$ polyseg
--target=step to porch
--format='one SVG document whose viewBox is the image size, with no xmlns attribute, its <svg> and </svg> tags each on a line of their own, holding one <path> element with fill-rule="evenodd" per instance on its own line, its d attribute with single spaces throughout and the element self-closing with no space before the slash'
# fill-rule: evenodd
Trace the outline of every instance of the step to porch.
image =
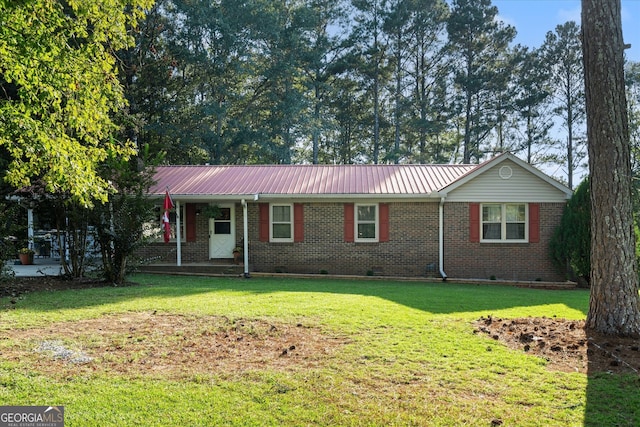
<svg viewBox="0 0 640 427">
<path fill-rule="evenodd" d="M 229 261 L 215 262 L 209 263 L 182 263 L 181 267 L 175 264 L 151 264 L 143 265 L 137 268 L 137 272 L 144 273 L 165 274 L 186 274 L 197 275 L 228 276 L 240 276 L 244 274 L 244 264 L 235 264 Z"/>
</svg>

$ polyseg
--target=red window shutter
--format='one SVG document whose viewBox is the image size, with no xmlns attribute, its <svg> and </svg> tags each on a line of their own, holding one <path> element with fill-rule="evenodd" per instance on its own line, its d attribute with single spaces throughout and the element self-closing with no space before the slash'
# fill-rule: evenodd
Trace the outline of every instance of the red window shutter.
<svg viewBox="0 0 640 427">
<path fill-rule="evenodd" d="M 263 242 L 268 242 L 270 233 L 269 232 L 269 203 L 259 203 L 259 240 Z"/>
<path fill-rule="evenodd" d="M 469 203 L 469 223 L 470 229 L 469 234 L 470 238 L 470 242 L 480 242 L 480 207 L 479 203 Z"/>
<path fill-rule="evenodd" d="M 346 203 L 344 206 L 344 238 L 345 242 L 354 242 L 354 203 Z"/>
<path fill-rule="evenodd" d="M 294 203 L 294 242 L 304 242 L 304 205 L 300 203 Z"/>
<path fill-rule="evenodd" d="M 540 223 L 539 204 L 535 203 L 529 203 L 529 243 L 538 243 L 540 239 Z"/>
<path fill-rule="evenodd" d="M 380 229 L 379 240 L 381 242 L 389 242 L 389 205 L 386 203 L 380 203 L 379 206 L 379 225 Z"/>
<path fill-rule="evenodd" d="M 186 240 L 188 242 L 196 242 L 196 205 L 192 203 L 187 203 L 185 207 L 185 212 L 186 220 L 185 218 Z"/>
</svg>

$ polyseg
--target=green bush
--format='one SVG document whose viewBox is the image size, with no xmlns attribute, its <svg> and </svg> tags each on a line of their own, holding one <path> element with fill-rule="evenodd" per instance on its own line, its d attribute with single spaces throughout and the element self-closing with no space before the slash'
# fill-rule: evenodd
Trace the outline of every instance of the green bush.
<svg viewBox="0 0 640 427">
<path fill-rule="evenodd" d="M 568 279 L 575 280 L 588 285 L 590 270 L 590 201 L 589 182 L 586 178 L 576 189 L 564 210 L 559 227 L 555 230 L 550 243 L 551 257 L 558 268 L 566 274 Z"/>
</svg>

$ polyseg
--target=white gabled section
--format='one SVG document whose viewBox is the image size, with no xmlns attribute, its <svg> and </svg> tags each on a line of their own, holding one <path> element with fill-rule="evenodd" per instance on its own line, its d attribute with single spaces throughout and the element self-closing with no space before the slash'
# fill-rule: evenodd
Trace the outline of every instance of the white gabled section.
<svg viewBox="0 0 640 427">
<path fill-rule="evenodd" d="M 572 190 L 530 165 L 511 154 L 506 153 L 486 162 L 470 173 L 461 178 L 454 183 L 440 190 L 439 194 L 447 199 L 447 202 L 483 201 L 492 202 L 547 202 L 552 203 L 556 202 L 563 203 L 572 196 Z"/>
</svg>

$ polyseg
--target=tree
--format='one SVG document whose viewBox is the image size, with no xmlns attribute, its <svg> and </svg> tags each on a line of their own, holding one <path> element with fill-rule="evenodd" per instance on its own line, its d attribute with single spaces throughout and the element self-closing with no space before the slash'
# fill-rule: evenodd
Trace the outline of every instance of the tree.
<svg viewBox="0 0 640 427">
<path fill-rule="evenodd" d="M 420 163 L 427 163 L 431 162 L 446 163 L 450 160 L 451 154 L 455 149 L 454 144 L 447 144 L 442 135 L 448 129 L 450 109 L 447 100 L 450 81 L 448 77 L 451 71 L 448 62 L 446 43 L 446 22 L 449 16 L 449 9 L 446 2 L 438 0 L 413 0 L 409 3 L 412 13 L 409 31 L 410 38 L 408 52 L 411 65 L 408 71 L 408 77 L 411 94 L 409 98 L 410 120 L 406 134 L 408 157 L 413 161 Z M 411 146 L 414 141 L 418 147 Z"/>
<path fill-rule="evenodd" d="M 307 40 L 303 48 L 303 59 L 301 65 L 304 77 L 303 82 L 306 88 L 306 95 L 309 100 L 309 125 L 311 137 L 311 161 L 314 165 L 319 163 L 320 156 L 321 140 L 326 139 L 332 121 L 329 112 L 328 104 L 335 88 L 338 75 L 344 71 L 346 66 L 345 53 L 347 48 L 342 39 L 343 35 L 333 30 L 348 17 L 341 3 L 341 0 L 307 0 L 309 10 L 311 27 L 308 31 Z"/>
<path fill-rule="evenodd" d="M 440 162 L 448 162 L 451 149 L 444 144 L 441 137 L 448 124 L 447 117 L 446 92 L 450 70 L 446 61 L 446 21 L 449 11 L 446 2 L 439 0 L 395 0 L 390 2 L 383 29 L 389 36 L 394 88 L 390 90 L 393 95 L 393 116 L 394 138 L 393 150 L 389 153 L 388 158 L 396 163 L 403 161 L 424 163 L 433 161 Z"/>
<path fill-rule="evenodd" d="M 224 0 L 212 3 L 207 1 L 157 0 L 136 33 L 136 44 L 129 49 L 119 53 L 121 73 L 134 122 L 131 131 L 140 146 L 148 144 L 153 152 L 166 151 L 166 161 L 173 163 L 199 164 L 204 163 L 220 164 L 238 162 L 244 147 L 254 140 L 241 133 L 249 124 L 246 109 L 251 100 L 244 100 L 245 87 L 250 86 L 247 75 L 250 63 L 249 41 L 254 33 L 251 24 L 253 5 Z"/>
<path fill-rule="evenodd" d="M 627 87 L 627 97 L 629 112 L 629 127 L 631 151 L 632 170 L 634 186 L 633 190 L 634 194 L 634 212 L 640 212 L 640 118 L 640 62 L 627 62 L 625 69 L 625 75 Z M 640 220 L 636 216 L 636 221 Z"/>
<path fill-rule="evenodd" d="M 35 0 L 23 2 L 0 1 L 0 145 L 6 148 L 12 159 L 4 178 L 16 187 L 29 185 L 33 177 L 41 177 L 49 192 L 67 191 L 83 205 L 91 205 L 94 200 L 106 201 L 109 183 L 98 176 L 95 166 L 111 153 L 132 154 L 131 145 L 110 139 L 115 127 L 111 115 L 125 106 L 122 89 L 116 76 L 114 52 L 127 46 L 133 41 L 128 32 L 152 1 L 148 0 L 101 1 L 89 0 L 66 1 Z"/>
<path fill-rule="evenodd" d="M 573 188 L 573 177 L 576 167 L 576 163 L 580 158 L 578 147 L 577 129 L 583 123 L 585 118 L 583 67 L 580 42 L 580 28 L 575 22 L 570 21 L 556 27 L 555 33 L 551 32 L 547 33 L 543 47 L 545 61 L 550 68 L 552 89 L 551 93 L 555 94 L 556 102 L 555 113 L 561 117 L 563 126 L 567 133 L 567 140 L 565 150 L 565 155 L 560 156 L 558 162 L 566 162 L 567 172 L 567 180 L 569 188 Z"/>
<path fill-rule="evenodd" d="M 548 134 L 553 125 L 552 118 L 548 111 L 551 92 L 548 82 L 549 78 L 549 72 L 539 49 L 530 51 L 526 47 L 515 50 L 520 62 L 516 76 L 516 86 L 518 92 L 515 99 L 515 104 L 519 113 L 520 118 L 524 123 L 524 142 L 519 148 L 526 151 L 526 163 L 533 164 L 545 161 L 544 157 L 536 154 L 536 149 L 548 148 L 552 143 Z"/>
<path fill-rule="evenodd" d="M 103 268 L 102 272 L 106 281 L 115 284 L 122 284 L 130 270 L 129 264 L 136 250 L 146 243 L 144 223 L 159 220 L 154 215 L 154 201 L 148 197 L 148 191 L 153 181 L 154 168 L 162 159 L 162 154 L 152 157 L 147 146 L 140 153 L 141 162 L 126 162 L 120 159 L 112 158 L 105 162 L 101 170 L 104 175 L 110 178 L 119 191 L 115 194 L 111 194 L 108 203 L 102 204 L 88 213 L 88 220 L 95 229 L 95 236 L 100 245 L 100 252 Z M 142 168 L 142 163 L 148 166 Z"/>
<path fill-rule="evenodd" d="M 586 178 L 576 189 L 565 208 L 559 225 L 552 236 L 550 244 L 551 257 L 559 270 L 565 272 L 569 277 L 576 276 L 579 283 L 584 282 L 588 284 L 591 267 L 590 262 L 590 222 L 591 224 L 589 182 Z"/>
<path fill-rule="evenodd" d="M 589 309 L 585 327 L 606 334 L 629 336 L 640 336 L 640 303 L 632 210 L 630 153 L 627 108 L 625 96 L 624 65 L 624 45 L 622 34 L 620 0 L 582 0 L 582 44 L 585 72 L 585 90 L 592 218 L 591 225 L 591 289 Z"/>
<path fill-rule="evenodd" d="M 498 11 L 496 7 L 491 5 L 491 0 L 454 0 L 450 17 L 447 23 L 447 29 L 452 54 L 458 61 L 455 70 L 455 83 L 458 87 L 460 107 L 464 122 L 463 163 L 478 162 L 482 156 L 480 148 L 481 144 L 494 128 L 498 120 L 494 100 L 500 98 L 500 93 L 505 90 L 511 70 L 500 65 L 504 63 L 509 43 L 514 39 L 516 33 L 514 28 L 503 24 L 496 19 Z"/>
<path fill-rule="evenodd" d="M 357 12 L 355 18 L 357 25 L 353 35 L 353 39 L 360 55 L 358 71 L 362 76 L 364 85 L 369 89 L 373 105 L 372 119 L 373 123 L 371 160 L 375 164 L 379 163 L 381 148 L 381 123 L 383 119 L 383 101 L 384 87 L 389 78 L 389 42 L 383 30 L 384 17 L 387 12 L 388 5 L 386 0 L 351 0 Z"/>
</svg>

